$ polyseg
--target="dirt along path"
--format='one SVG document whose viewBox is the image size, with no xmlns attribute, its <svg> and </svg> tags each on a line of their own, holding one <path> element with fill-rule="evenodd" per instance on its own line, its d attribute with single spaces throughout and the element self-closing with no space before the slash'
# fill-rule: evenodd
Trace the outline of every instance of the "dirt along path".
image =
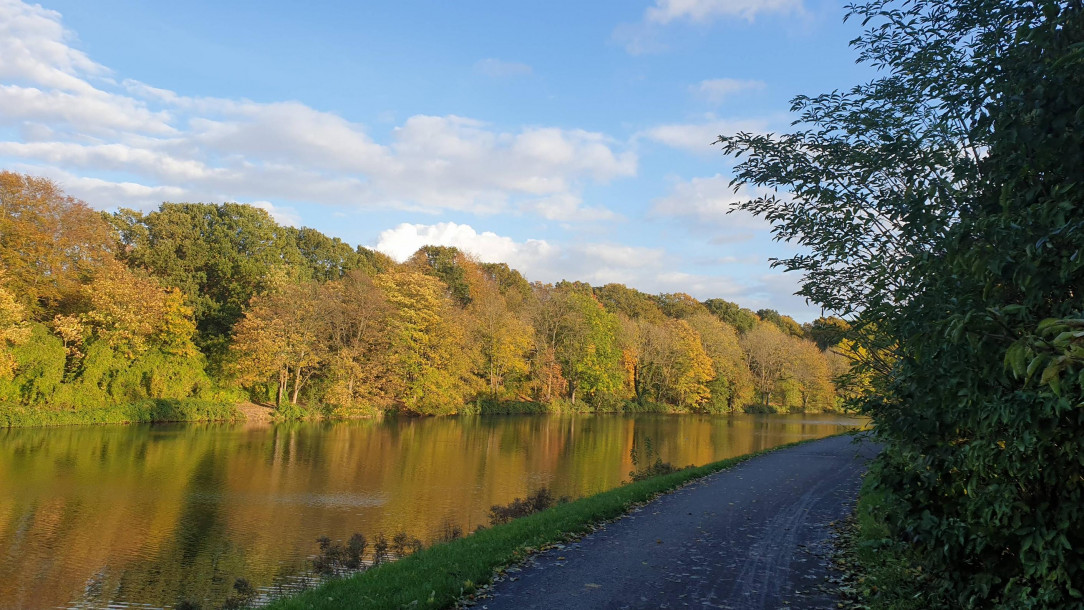
<svg viewBox="0 0 1084 610">
<path fill-rule="evenodd" d="M 726 608 L 731 609 L 836 608 L 837 600 L 824 586 L 832 549 L 830 524 L 850 514 L 868 462 L 879 450 L 875 444 L 844 435 L 776 451 L 707 477 L 652 502 L 576 542 L 554 548 L 536 556 L 526 565 L 511 569 L 476 606 L 487 610 L 540 608 L 564 610 L 622 608 Z"/>
</svg>

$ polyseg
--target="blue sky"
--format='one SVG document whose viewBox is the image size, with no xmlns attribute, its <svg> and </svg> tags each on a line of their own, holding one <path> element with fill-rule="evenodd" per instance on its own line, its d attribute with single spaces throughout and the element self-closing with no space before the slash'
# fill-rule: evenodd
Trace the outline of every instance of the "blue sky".
<svg viewBox="0 0 1084 610">
<path fill-rule="evenodd" d="M 807 0 L 658 0 L 643 2 L 339 2 L 59 0 L 39 4 L 0 0 L 0 167 L 54 178 L 71 194 L 100 209 L 153 209 L 163 201 L 240 201 L 264 207 L 283 223 L 305 226 L 403 258 L 425 242 L 458 246 L 487 261 L 506 261 L 533 280 L 579 279 L 596 285 L 616 281 L 649 292 L 687 292 L 701 299 L 723 297 L 754 309 L 770 306 L 805 322 L 821 313 L 792 295 L 800 278 L 769 268 L 769 258 L 790 255 L 793 247 L 773 242 L 763 221 L 724 211 L 739 198 L 728 185 L 733 164 L 710 145 L 719 132 L 788 130 L 790 98 L 850 86 L 871 76 L 846 43 L 858 34 L 858 24 L 844 23 L 842 3 Z"/>
</svg>

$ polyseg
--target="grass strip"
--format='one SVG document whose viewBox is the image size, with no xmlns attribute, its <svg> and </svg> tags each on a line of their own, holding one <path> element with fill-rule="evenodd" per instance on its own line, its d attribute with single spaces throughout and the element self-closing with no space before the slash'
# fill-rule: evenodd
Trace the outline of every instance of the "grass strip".
<svg viewBox="0 0 1084 610">
<path fill-rule="evenodd" d="M 382 609 L 451 607 L 459 598 L 474 592 L 489 582 L 501 570 L 552 544 L 569 540 L 589 532 L 598 524 L 615 518 L 667 491 L 673 490 L 691 481 L 731 467 L 768 452 L 795 446 L 822 439 L 807 439 L 761 451 L 631 483 L 565 504 L 446 543 L 438 544 L 404 558 L 346 578 L 331 580 L 309 591 L 273 602 L 269 607 L 275 610 L 332 608 L 337 609 L 361 608 Z"/>
<path fill-rule="evenodd" d="M 851 552 L 855 560 L 853 568 L 857 600 L 861 607 L 873 610 L 921 610 L 934 605 L 927 595 L 928 577 L 922 571 L 909 546 L 892 538 L 885 520 L 883 504 L 885 497 L 884 493 L 875 489 L 867 477 L 861 490 L 855 512 L 855 531 L 850 539 Z"/>
<path fill-rule="evenodd" d="M 0 428 L 17 427 L 40 427 L 97 424 L 123 424 L 143 422 L 220 421 L 236 421 L 245 419 L 232 402 L 185 399 L 148 399 L 128 404 L 88 408 L 54 409 L 7 405 L 0 403 Z"/>
</svg>

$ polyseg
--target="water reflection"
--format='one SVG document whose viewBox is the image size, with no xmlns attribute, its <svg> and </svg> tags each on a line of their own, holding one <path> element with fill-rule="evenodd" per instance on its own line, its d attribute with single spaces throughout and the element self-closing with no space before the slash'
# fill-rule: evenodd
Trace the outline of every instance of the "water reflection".
<svg viewBox="0 0 1084 610">
<path fill-rule="evenodd" d="M 235 578 L 244 577 L 260 588 L 299 580 L 321 534 L 344 538 L 353 532 L 405 532 L 430 541 L 450 522 L 468 532 L 487 521 L 488 508 L 547 485 L 558 496 L 578 497 L 618 486 L 633 468 L 631 452 L 645 460 L 648 446 L 673 465 L 701 464 L 797 440 L 831 434 L 855 420 L 833 416 L 748 416 L 714 417 L 645 415 L 639 416 L 519 416 L 480 418 L 399 419 L 334 423 L 292 423 L 262 427 L 223 424 L 157 425 L 0 430 L 0 607 L 103 607 L 111 603 L 168 606 L 187 599 L 210 607 L 225 599 Z"/>
</svg>

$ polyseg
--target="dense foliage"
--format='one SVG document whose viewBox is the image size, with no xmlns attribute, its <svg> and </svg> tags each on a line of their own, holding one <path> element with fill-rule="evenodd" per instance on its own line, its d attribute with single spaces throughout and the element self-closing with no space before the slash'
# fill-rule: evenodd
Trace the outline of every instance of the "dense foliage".
<svg viewBox="0 0 1084 610">
<path fill-rule="evenodd" d="M 0 402 L 5 424 L 121 420 L 141 414 L 221 413 L 220 404 L 244 399 L 275 405 L 281 415 L 373 416 L 386 410 L 425 415 L 486 412 L 654 410 L 719 413 L 754 407 L 773 411 L 838 409 L 840 396 L 831 379 L 849 366 L 836 351 L 837 339 L 814 344 L 809 333 L 828 322 L 804 327 L 772 310 L 753 312 L 717 298 L 703 303 L 685 294 L 648 295 L 615 283 L 597 288 L 583 283 L 533 284 L 505 264 L 480 264 L 454 248 L 426 246 L 401 265 L 368 248 L 354 248 L 311 229 L 280 226 L 262 209 L 236 204 L 166 203 L 149 214 L 126 210 L 103 215 L 66 196 L 50 181 L 3 171 L 0 175 Z M 127 409 L 148 400 L 182 400 L 201 408 Z"/>
<path fill-rule="evenodd" d="M 874 0 L 849 9 L 867 28 L 854 45 L 883 75 L 851 91 L 795 100 L 801 130 L 782 136 L 739 135 L 719 138 L 725 152 L 741 156 L 738 181 L 778 188 L 776 193 L 743 206 L 774 221 L 778 237 L 804 243 L 807 252 L 780 263 L 805 273 L 803 294 L 852 322 L 844 343 L 865 363 L 855 377 L 878 388 L 878 397 L 865 403 L 887 447 L 875 467 L 871 488 L 890 536 L 886 548 L 905 549 L 922 607 L 971 608 L 1076 608 L 1084 604 L 1084 318 L 1084 129 L 1084 7 L 1078 2 Z"/>
</svg>

